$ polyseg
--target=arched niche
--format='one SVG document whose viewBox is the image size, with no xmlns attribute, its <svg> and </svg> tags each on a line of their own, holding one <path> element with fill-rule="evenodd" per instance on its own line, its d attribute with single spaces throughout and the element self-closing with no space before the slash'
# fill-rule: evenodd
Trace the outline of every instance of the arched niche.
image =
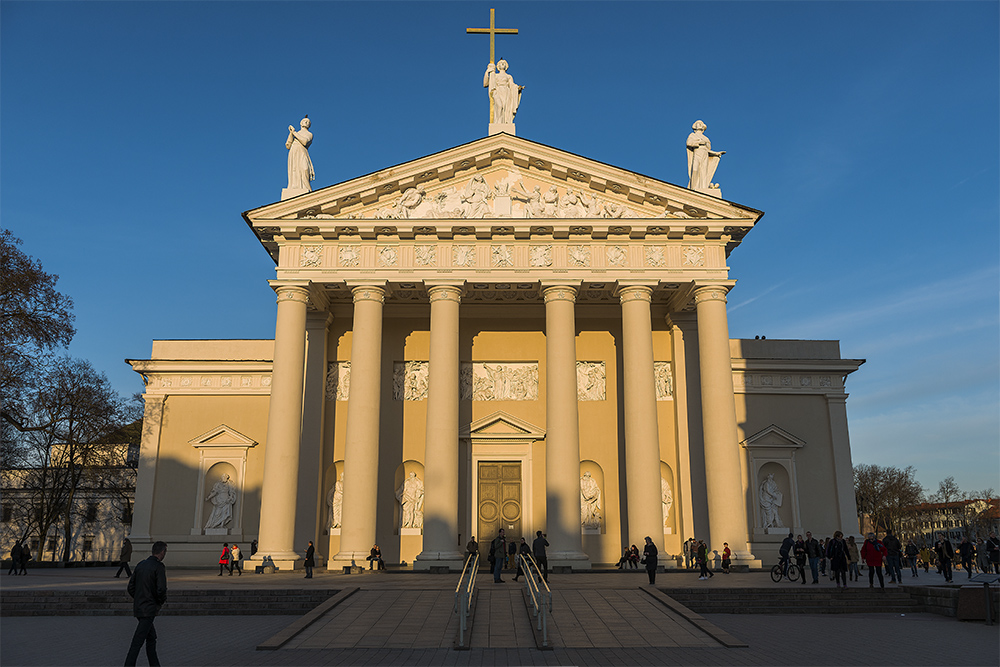
<svg viewBox="0 0 1000 667">
<path fill-rule="evenodd" d="M 675 479 L 672 469 L 666 462 L 660 460 L 661 496 L 661 506 L 664 510 L 664 518 L 663 523 L 664 529 L 664 535 L 671 535 L 676 533 L 677 497 Z M 666 503 L 663 502 L 664 498 L 668 499 Z M 667 482 L 664 488 L 664 482 Z"/>
<path fill-rule="evenodd" d="M 792 497 L 789 471 L 780 463 L 771 461 L 762 464 L 758 470 L 756 483 L 757 497 L 757 504 L 756 511 L 758 515 L 756 525 L 764 526 L 764 509 L 761 500 L 764 496 L 763 487 L 771 484 L 771 478 L 781 496 L 781 503 L 777 508 L 777 515 L 782 525 L 781 527 L 764 527 L 764 532 L 771 534 L 785 535 L 790 530 L 794 530 L 795 524 L 792 509 Z"/>
<path fill-rule="evenodd" d="M 422 519 L 419 527 L 402 527 L 402 506 L 398 496 L 405 481 L 411 473 L 415 474 L 422 484 L 426 481 L 423 464 L 414 460 L 406 460 L 398 465 L 394 475 L 393 493 L 397 496 L 394 512 L 394 525 L 396 529 L 396 534 L 403 535 L 422 535 Z M 418 508 L 422 518 L 423 508 L 422 498 Z"/>
<path fill-rule="evenodd" d="M 605 480 L 603 469 L 598 463 L 592 460 L 583 460 L 580 464 L 581 494 L 581 526 L 583 534 L 604 534 L 606 529 L 605 511 L 606 513 Z M 589 501 L 584 498 L 583 485 L 588 473 L 596 488 L 596 497 Z M 588 511 L 588 505 L 595 509 Z"/>
<path fill-rule="evenodd" d="M 215 507 L 213 500 L 208 498 L 217 484 L 219 484 L 226 476 L 235 493 L 235 501 L 232 505 L 231 512 L 231 519 L 221 528 L 204 528 L 204 535 L 218 535 L 239 534 L 240 531 L 234 529 L 239 525 L 238 518 L 241 514 L 241 494 L 239 490 L 242 486 L 237 470 L 229 461 L 220 461 L 210 466 L 206 472 L 202 483 L 201 496 L 203 503 L 203 515 L 201 520 L 202 526 L 210 518 Z"/>
</svg>

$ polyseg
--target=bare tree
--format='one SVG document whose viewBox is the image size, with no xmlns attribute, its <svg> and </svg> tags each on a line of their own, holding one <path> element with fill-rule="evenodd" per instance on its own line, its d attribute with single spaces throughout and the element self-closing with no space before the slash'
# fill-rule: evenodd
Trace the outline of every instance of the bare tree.
<svg viewBox="0 0 1000 667">
<path fill-rule="evenodd" d="M 16 411 L 17 399 L 49 359 L 48 353 L 58 347 L 68 345 L 75 332 L 73 327 L 72 300 L 54 289 L 59 276 L 46 273 L 39 262 L 24 253 L 17 247 L 22 242 L 4 228 L 0 233 L 0 347 L 0 412 Z"/>
<path fill-rule="evenodd" d="M 122 427 L 135 418 L 135 406 L 118 395 L 103 374 L 98 372 L 86 361 L 64 357 L 59 359 L 26 403 L 28 417 L 19 420 L 5 413 L 3 417 L 23 435 L 19 447 L 14 448 L 32 488 L 21 493 L 30 496 L 31 515 L 30 522 L 39 537 L 39 545 L 43 544 L 52 525 L 62 524 L 63 544 L 62 561 L 70 560 L 75 511 L 79 511 L 76 495 L 97 482 L 91 479 L 102 469 L 116 464 L 106 460 L 110 438 L 116 437 Z"/>
<path fill-rule="evenodd" d="M 915 479 L 915 469 L 911 466 L 904 469 L 890 466 L 885 467 L 871 464 L 859 464 L 854 467 L 855 494 L 859 512 L 868 515 L 873 526 L 878 530 L 892 530 L 898 533 L 905 527 L 909 527 L 913 520 L 914 508 L 923 501 L 923 488 Z"/>
<path fill-rule="evenodd" d="M 949 476 L 939 483 L 938 491 L 930 496 L 930 501 L 936 503 L 949 503 L 965 499 L 965 495 L 960 488 L 953 476 Z"/>
</svg>

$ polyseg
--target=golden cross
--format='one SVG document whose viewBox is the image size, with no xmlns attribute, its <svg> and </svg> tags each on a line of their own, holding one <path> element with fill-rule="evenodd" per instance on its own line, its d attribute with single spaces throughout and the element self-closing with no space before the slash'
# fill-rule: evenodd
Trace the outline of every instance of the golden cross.
<svg viewBox="0 0 1000 667">
<path fill-rule="evenodd" d="M 467 28 L 467 33 L 489 34 L 490 38 L 490 64 L 495 63 L 495 34 L 518 34 L 518 29 L 502 28 L 495 28 L 495 8 L 490 8 L 490 28 Z"/>
</svg>

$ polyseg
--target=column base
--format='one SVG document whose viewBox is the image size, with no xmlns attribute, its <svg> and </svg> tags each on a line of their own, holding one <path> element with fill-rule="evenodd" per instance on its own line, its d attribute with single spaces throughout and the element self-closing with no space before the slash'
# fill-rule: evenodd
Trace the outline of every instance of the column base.
<svg viewBox="0 0 1000 667">
<path fill-rule="evenodd" d="M 592 565 L 587 554 L 580 552 L 574 552 L 565 551 L 561 552 L 548 552 L 547 557 L 548 563 L 550 571 L 556 568 L 568 568 L 574 571 L 588 571 L 592 569 Z"/>
<path fill-rule="evenodd" d="M 370 554 L 370 551 L 341 551 L 334 556 L 328 561 L 330 570 L 340 570 L 346 566 L 367 566 L 368 562 L 367 559 Z"/>
<path fill-rule="evenodd" d="M 465 564 L 465 559 L 462 553 L 455 551 L 448 552 L 424 552 L 416 556 L 413 562 L 413 571 L 442 571 L 445 567 L 451 572 L 461 572 Z"/>
<path fill-rule="evenodd" d="M 246 569 L 255 569 L 258 567 L 264 567 L 266 572 L 273 568 L 277 571 L 293 571 L 302 567 L 304 559 L 295 552 L 263 555 L 259 552 L 246 560 Z"/>
</svg>

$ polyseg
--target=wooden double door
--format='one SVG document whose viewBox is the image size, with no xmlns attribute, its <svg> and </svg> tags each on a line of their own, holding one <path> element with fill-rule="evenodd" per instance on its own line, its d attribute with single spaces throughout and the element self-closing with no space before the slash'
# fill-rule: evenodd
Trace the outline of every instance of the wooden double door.
<svg viewBox="0 0 1000 667">
<path fill-rule="evenodd" d="M 522 535 L 522 462 L 492 461 L 479 461 L 478 466 L 478 540 L 488 551 L 488 545 L 497 535 L 500 528 L 505 529 L 506 540 L 517 542 Z"/>
</svg>

